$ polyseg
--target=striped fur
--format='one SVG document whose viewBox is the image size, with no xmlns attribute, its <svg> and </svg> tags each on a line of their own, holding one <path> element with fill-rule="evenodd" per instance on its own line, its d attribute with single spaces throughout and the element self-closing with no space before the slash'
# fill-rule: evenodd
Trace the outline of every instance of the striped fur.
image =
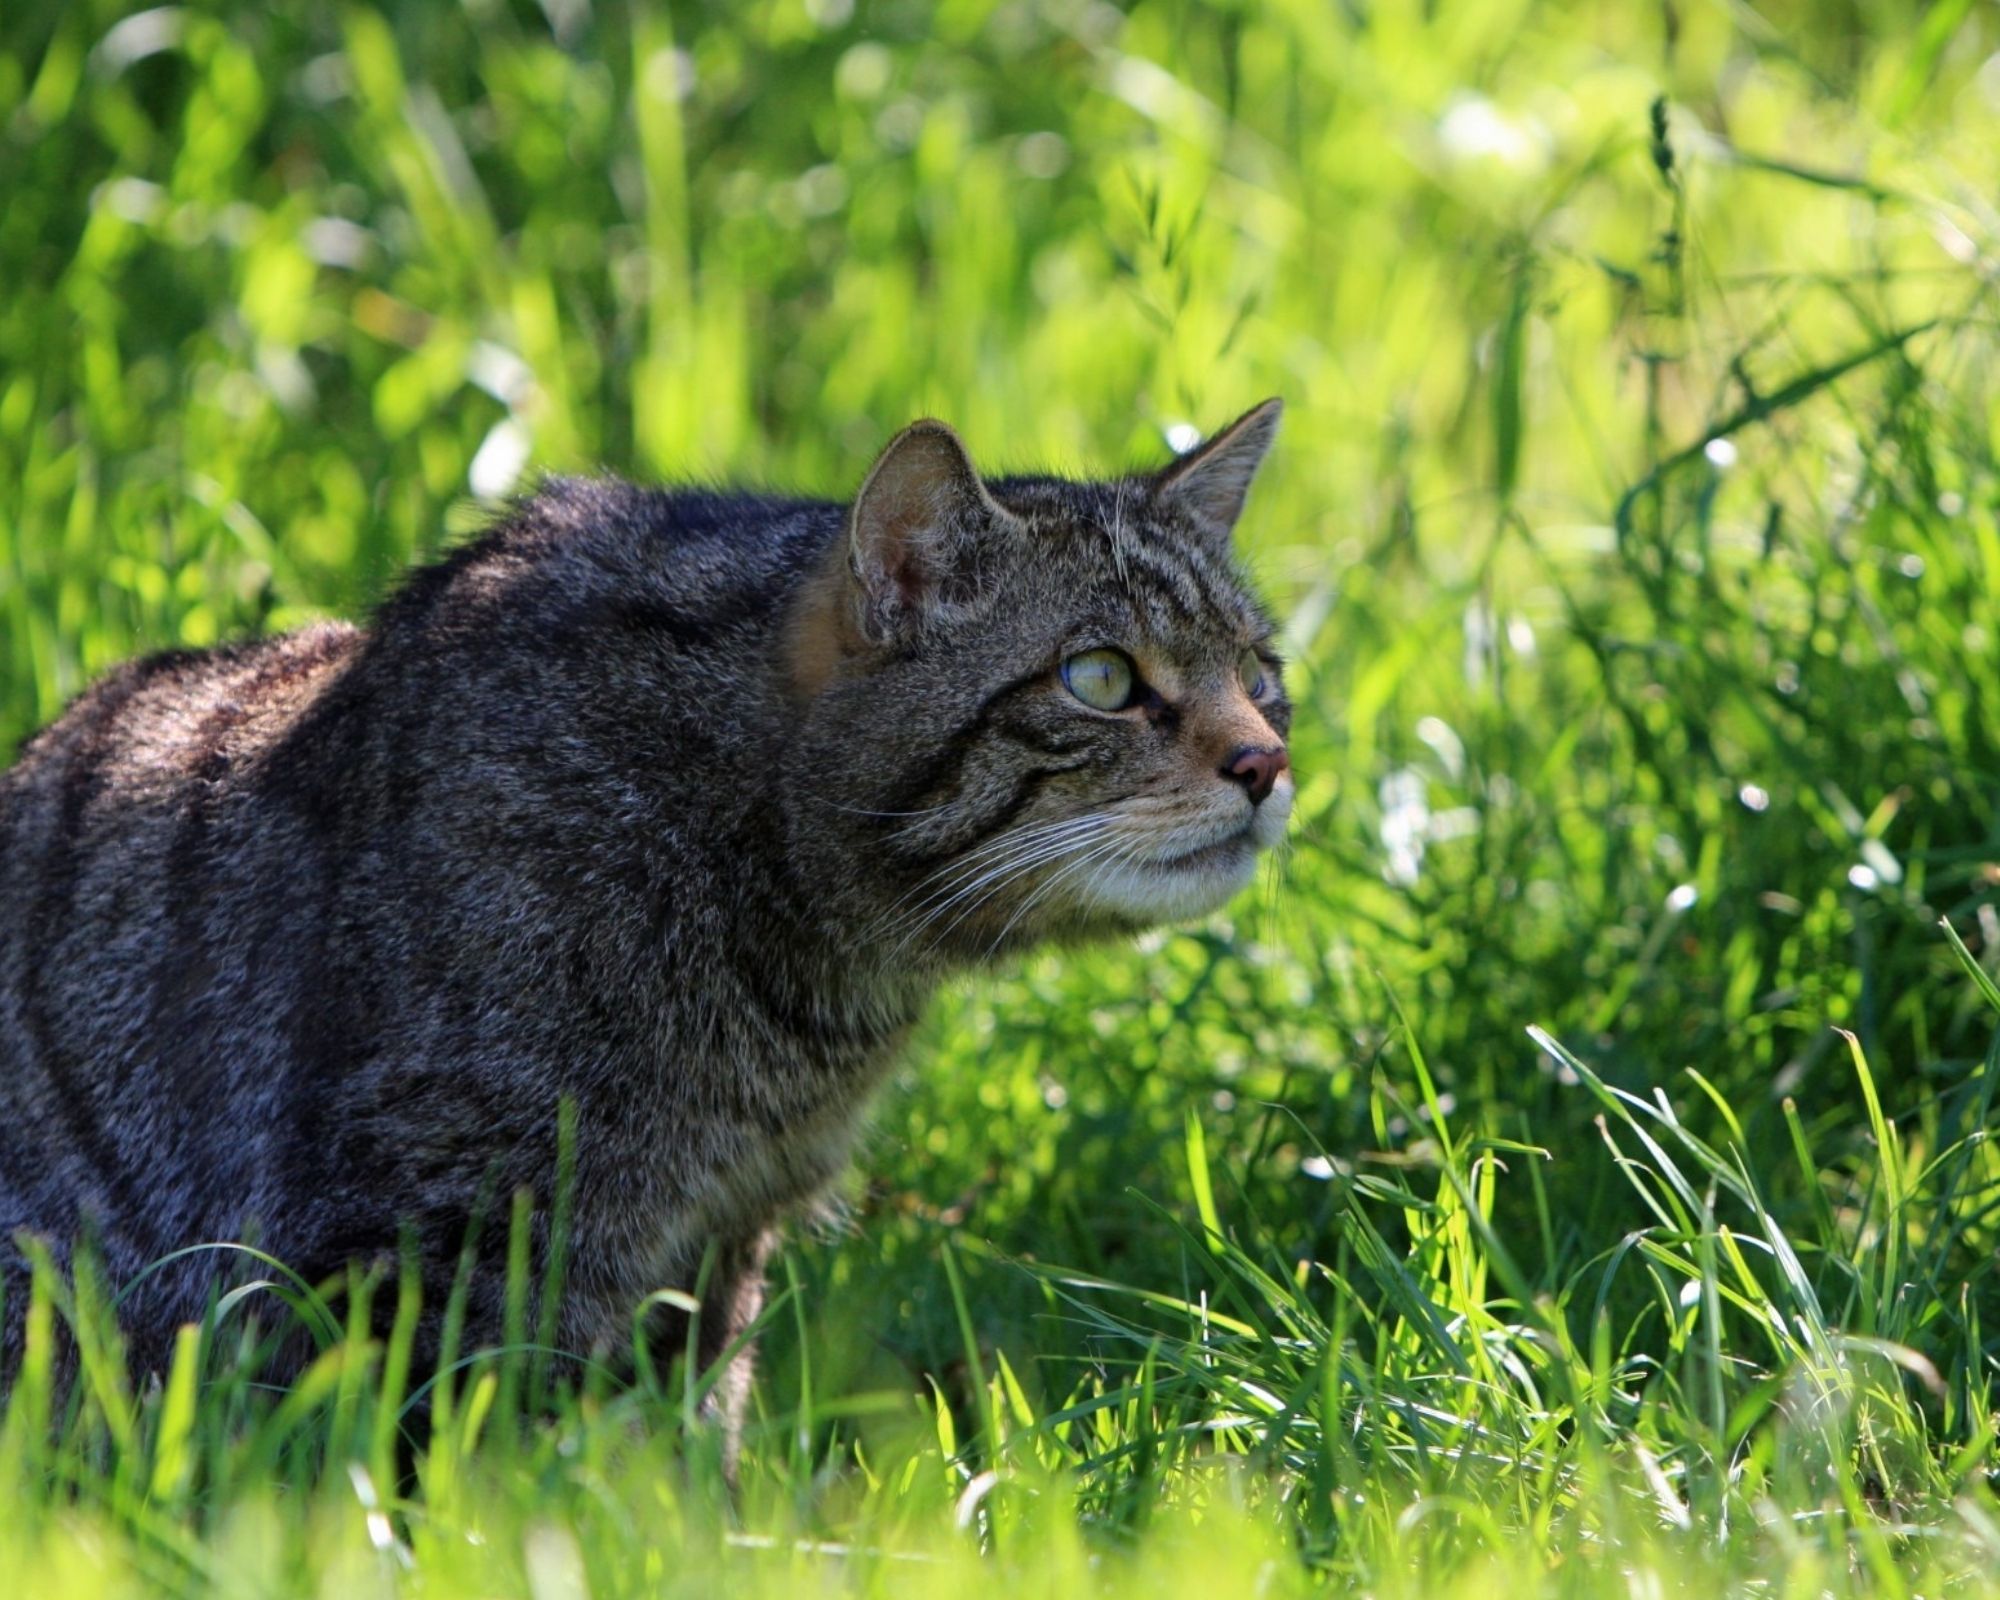
<svg viewBox="0 0 2000 1600">
<path fill-rule="evenodd" d="M 193 1242 L 249 1238 L 315 1280 L 394 1253 L 407 1227 L 424 1269 L 429 1340 L 473 1218 L 486 1214 L 469 1308 L 471 1341 L 497 1339 L 506 1197 L 553 1194 L 559 1104 L 576 1105 L 575 1225 L 559 1337 L 578 1352 L 620 1344 L 650 1290 L 691 1286 L 705 1251 L 721 1261 L 702 1344 L 714 1354 L 755 1314 L 771 1229 L 828 1189 L 846 1161 L 866 1099 L 942 976 L 1042 940 L 1105 937 L 1217 901 L 1282 821 L 1282 797 L 1253 808 L 1217 763 L 1245 741 L 1283 738 L 1283 693 L 1252 705 L 1238 681 L 1241 654 L 1271 633 L 1230 558 L 1225 513 L 1269 440 L 1269 410 L 1168 475 L 1089 484 L 1036 476 L 981 483 L 943 429 L 892 449 L 855 505 L 554 480 L 480 540 L 412 576 L 365 630 L 335 624 L 214 652 L 153 657 L 113 672 L 28 745 L 0 782 L 0 1238 L 94 1239 L 115 1283 Z M 211 1290 L 216 1259 L 192 1256 L 151 1277 L 120 1311 L 137 1362 L 156 1365 Z M 1090 712 L 1062 688 L 1064 657 L 1107 643 L 1128 651 L 1158 692 L 1126 713 Z M 7 1249 L 0 1373 L 21 1355 L 23 1259 Z"/>
</svg>

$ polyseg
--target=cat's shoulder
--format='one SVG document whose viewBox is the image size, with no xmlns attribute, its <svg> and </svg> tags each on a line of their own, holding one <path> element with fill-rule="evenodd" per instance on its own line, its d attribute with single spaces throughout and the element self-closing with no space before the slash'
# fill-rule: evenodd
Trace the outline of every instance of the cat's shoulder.
<svg viewBox="0 0 2000 1600">
<path fill-rule="evenodd" d="M 499 574 L 524 575 L 574 562 L 654 569 L 679 559 L 699 560 L 730 553 L 753 563 L 761 553 L 780 554 L 795 544 L 814 541 L 839 524 L 845 508 L 834 502 L 764 489 L 701 485 L 645 486 L 608 475 L 574 476 L 548 475 L 502 507 L 483 533 L 408 575 L 398 596 L 418 603 L 441 590 L 478 585 Z"/>
<path fill-rule="evenodd" d="M 574 477 L 553 476 L 543 479 L 529 495 L 516 502 L 504 527 L 514 540 L 530 545 L 547 543 L 623 547 L 642 558 L 655 559 L 718 545 L 751 554 L 762 548 L 781 548 L 805 526 L 838 523 L 843 508 L 832 502 L 762 488 L 700 484 L 645 486 L 609 476 Z"/>
</svg>

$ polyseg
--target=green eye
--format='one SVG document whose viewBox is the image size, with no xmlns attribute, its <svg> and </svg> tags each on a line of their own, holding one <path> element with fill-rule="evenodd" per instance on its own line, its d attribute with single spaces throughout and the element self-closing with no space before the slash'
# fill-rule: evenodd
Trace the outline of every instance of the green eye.
<svg viewBox="0 0 2000 1600">
<path fill-rule="evenodd" d="M 1125 708 L 1131 700 L 1135 677 L 1131 662 L 1119 652 L 1100 648 L 1069 657 L 1062 665 L 1061 675 L 1066 688 L 1081 702 L 1100 711 L 1116 711 Z"/>
<path fill-rule="evenodd" d="M 1246 694 L 1254 701 L 1263 698 L 1268 686 L 1266 669 L 1263 662 L 1254 650 L 1244 651 L 1239 663 L 1239 679 Z"/>
</svg>

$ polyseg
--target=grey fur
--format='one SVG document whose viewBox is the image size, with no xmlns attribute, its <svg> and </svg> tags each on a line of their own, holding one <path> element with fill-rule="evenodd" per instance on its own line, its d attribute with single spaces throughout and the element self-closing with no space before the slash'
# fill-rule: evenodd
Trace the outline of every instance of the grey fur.
<svg viewBox="0 0 2000 1600">
<path fill-rule="evenodd" d="M 756 1314 L 771 1230 L 826 1191 L 846 1162 L 867 1099 L 941 977 L 1040 940 L 1107 936 L 1218 901 L 1282 822 L 1282 807 L 1251 805 L 1217 761 L 1287 728 L 1268 627 L 1211 526 L 1254 469 L 1241 444 L 1163 478 L 979 480 L 949 430 L 923 423 L 892 444 L 857 505 L 553 480 L 480 540 L 415 574 L 364 631 L 345 626 L 126 665 L 89 690 L 0 777 L 0 1238 L 94 1239 L 115 1284 L 183 1245 L 249 1237 L 314 1280 L 395 1252 L 406 1224 L 421 1251 L 429 1351 L 470 1217 L 488 1214 L 468 1309 L 471 1344 L 498 1339 L 506 1197 L 535 1194 L 534 1249 L 546 1251 L 560 1103 L 576 1106 L 575 1224 L 558 1337 L 576 1352 L 623 1345 L 636 1303 L 660 1286 L 691 1288 L 705 1251 L 719 1260 L 700 1342 L 712 1357 Z M 210 1291 L 216 1260 L 196 1255 L 153 1277 L 120 1311 L 136 1363 L 155 1366 Z M 1161 692 L 1115 715 L 1089 710 L 1063 689 L 1061 662 L 1094 644 L 1126 649 Z M 23 1262 L 7 1257 L 0 1378 L 22 1354 Z M 1254 706 L 1238 682 L 1243 649 L 1262 651 L 1274 688 Z M 748 1357 L 723 1387 L 740 1406 Z"/>
</svg>

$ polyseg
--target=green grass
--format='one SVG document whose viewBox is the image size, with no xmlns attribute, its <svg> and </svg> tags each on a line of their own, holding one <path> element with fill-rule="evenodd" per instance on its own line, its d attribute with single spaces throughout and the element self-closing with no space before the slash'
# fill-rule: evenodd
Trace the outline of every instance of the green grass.
<svg viewBox="0 0 2000 1600">
<path fill-rule="evenodd" d="M 1994 1390 L 2000 1321 L 2000 990 L 2000 439 L 1992 285 L 2000 254 L 2000 20 L 1967 3 L 1149 4 L 507 4 L 121 8 L 28 1 L 0 11 L 0 740 L 12 743 L 122 656 L 362 609 L 406 562 L 472 527 L 506 460 L 848 490 L 888 432 L 923 411 L 951 418 L 990 466 L 1157 461 L 1175 424 L 1212 427 L 1272 391 L 1290 404 L 1245 540 L 1290 623 L 1300 815 L 1283 868 L 1227 916 L 1123 950 L 1034 962 L 941 999 L 877 1120 L 844 1229 L 796 1241 L 779 1265 L 739 1510 L 726 1506 L 713 1438 L 683 1425 L 701 1378 L 657 1351 L 652 1380 L 523 1403 L 548 1376 L 531 1351 L 479 1356 L 431 1390 L 439 1426 L 408 1481 L 395 1468 L 403 1403 L 427 1377 L 340 1328 L 396 1283 L 326 1287 L 325 1355 L 289 1395 L 257 1388 L 244 1301 L 225 1307 L 160 1386 L 132 1390 L 101 1320 L 112 1285 L 45 1286 L 93 1349 L 88 1381 L 61 1407 L 29 1380 L 0 1421 L 0 1566 L 8 1594 L 871 1594 L 2000 1594 Z"/>
</svg>

